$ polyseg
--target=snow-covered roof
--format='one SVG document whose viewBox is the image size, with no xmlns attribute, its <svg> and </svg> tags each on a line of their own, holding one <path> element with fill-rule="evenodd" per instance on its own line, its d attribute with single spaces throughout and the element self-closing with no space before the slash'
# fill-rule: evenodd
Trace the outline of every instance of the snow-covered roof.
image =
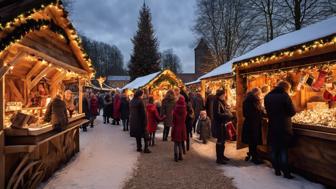
<svg viewBox="0 0 336 189">
<path fill-rule="evenodd" d="M 198 78 L 197 80 L 186 83 L 185 84 L 186 86 L 194 84 L 200 83 L 200 80 Z"/>
<path fill-rule="evenodd" d="M 207 78 L 212 77 L 213 77 L 221 75 L 228 74 L 232 72 L 232 65 L 235 59 L 233 59 L 225 63 L 220 66 L 219 66 L 206 74 L 205 74 L 202 76 L 197 79 L 199 80 Z"/>
<path fill-rule="evenodd" d="M 109 76 L 108 75 L 107 80 L 112 81 L 129 81 L 130 80 L 130 76 L 123 75 L 125 76 Z"/>
<path fill-rule="evenodd" d="M 296 31 L 282 35 L 266 43 L 259 46 L 243 55 L 236 58 L 235 61 L 236 62 L 244 60 L 263 55 L 271 53 L 292 47 L 312 41 L 336 34 L 336 16 L 328 19 L 308 26 Z"/>
<path fill-rule="evenodd" d="M 140 77 L 137 78 L 123 87 L 122 89 L 137 89 L 144 86 L 149 82 L 159 75 L 162 71 L 158 71 L 160 72 L 157 72 L 147 75 Z"/>
<path fill-rule="evenodd" d="M 275 52 L 292 47 L 312 41 L 336 34 L 336 16 L 328 19 L 308 26 L 296 31 L 282 35 L 266 43 L 261 45 L 250 51 L 242 55 L 231 60 L 216 68 L 204 75 L 197 79 L 203 79 L 217 76 L 227 74 L 232 72 L 232 64 L 238 62 L 248 59 L 267 54 Z"/>
</svg>

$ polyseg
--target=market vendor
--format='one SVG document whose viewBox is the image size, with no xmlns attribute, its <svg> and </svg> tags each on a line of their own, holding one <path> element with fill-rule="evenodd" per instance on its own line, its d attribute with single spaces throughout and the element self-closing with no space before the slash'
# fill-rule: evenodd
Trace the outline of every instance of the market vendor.
<svg viewBox="0 0 336 189">
<path fill-rule="evenodd" d="M 47 104 L 48 92 L 44 84 L 45 83 L 39 83 L 37 87 L 37 93 L 40 100 L 40 103 L 39 103 L 41 107 L 45 107 Z"/>
<path fill-rule="evenodd" d="M 46 122 L 51 122 L 51 123 L 53 126 L 54 130 L 59 132 L 64 130 L 68 124 L 68 118 L 67 113 L 66 104 L 62 99 L 62 94 L 59 92 L 53 100 L 48 104 L 47 109 L 45 113 L 44 120 Z"/>
<path fill-rule="evenodd" d="M 72 92 L 71 90 L 66 90 L 64 94 L 64 101 L 66 105 L 66 108 L 69 112 L 70 117 L 72 117 L 72 115 L 75 109 L 74 101 L 73 97 Z"/>
</svg>

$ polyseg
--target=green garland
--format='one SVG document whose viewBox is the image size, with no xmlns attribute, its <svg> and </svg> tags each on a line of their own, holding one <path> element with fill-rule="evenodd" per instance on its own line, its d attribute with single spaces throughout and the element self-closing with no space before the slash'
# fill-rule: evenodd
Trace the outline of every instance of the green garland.
<svg viewBox="0 0 336 189">
<path fill-rule="evenodd" d="M 153 84 L 151 88 L 153 88 L 157 87 L 160 83 L 164 81 L 168 81 L 172 86 L 178 86 L 178 82 L 173 78 L 165 74 L 163 75 L 161 75 Z"/>
<path fill-rule="evenodd" d="M 15 28 L 13 32 L 12 32 L 2 39 L 1 40 L 0 48 L 0 52 L 4 50 L 5 48 L 11 44 L 16 42 L 17 40 L 21 40 L 24 36 L 31 32 L 39 30 L 44 26 L 46 26 L 53 32 L 63 36 L 66 39 L 67 45 L 70 41 L 66 33 L 62 28 L 57 25 L 52 21 L 48 20 L 37 20 L 29 19 L 23 24 Z"/>
</svg>

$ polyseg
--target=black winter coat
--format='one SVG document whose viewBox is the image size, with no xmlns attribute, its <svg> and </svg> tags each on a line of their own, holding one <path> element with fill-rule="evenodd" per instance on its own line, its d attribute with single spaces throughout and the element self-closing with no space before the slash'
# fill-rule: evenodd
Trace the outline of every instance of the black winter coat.
<svg viewBox="0 0 336 189">
<path fill-rule="evenodd" d="M 130 127 L 130 136 L 133 137 L 146 137 L 146 128 L 147 122 L 145 108 L 143 100 L 139 98 L 133 98 L 130 103 L 130 115 L 129 119 Z"/>
<path fill-rule="evenodd" d="M 195 118 L 194 111 L 192 107 L 192 106 L 191 102 L 188 102 L 187 105 L 187 111 L 186 124 L 187 132 L 190 133 L 192 132 L 192 126 Z"/>
<path fill-rule="evenodd" d="M 269 141 L 272 146 L 283 147 L 283 146 L 287 147 L 290 143 L 293 132 L 292 127 L 291 117 L 295 115 L 295 109 L 291 99 L 287 93 L 281 88 L 276 87 L 276 88 L 272 90 L 269 94 L 267 94 L 264 100 L 266 110 L 269 121 Z"/>
<path fill-rule="evenodd" d="M 213 104 L 216 98 L 216 96 L 211 94 L 207 97 L 206 101 L 206 105 L 205 106 L 207 114 L 212 121 L 213 119 Z"/>
<path fill-rule="evenodd" d="M 57 96 L 48 104 L 44 118 L 44 121 L 49 122 L 54 126 L 58 125 L 63 129 L 65 129 L 67 127 L 68 123 L 68 119 L 66 105 L 64 101 L 62 100 L 60 96 Z"/>
<path fill-rule="evenodd" d="M 243 115 L 245 119 L 243 124 L 242 137 L 242 142 L 248 144 L 255 144 L 259 145 L 262 144 L 262 130 L 261 132 L 262 126 L 262 121 L 264 113 L 261 107 L 259 100 L 257 97 L 251 94 L 248 94 L 245 99 L 243 103 Z"/>
<path fill-rule="evenodd" d="M 225 124 L 233 119 L 234 117 L 230 110 L 225 103 L 225 102 L 216 97 L 215 101 L 214 99 L 213 110 L 213 118 L 214 116 L 212 131 L 212 135 L 219 140 L 225 141 L 226 137 L 226 129 Z"/>
<path fill-rule="evenodd" d="M 111 117 L 113 109 L 113 104 L 111 100 L 110 99 L 110 98 L 105 97 L 104 102 L 103 116 L 110 117 Z"/>
<path fill-rule="evenodd" d="M 83 97 L 82 102 L 82 110 L 85 115 L 85 118 L 89 120 L 91 116 L 91 113 L 89 103 L 89 99 L 88 99 L 85 97 Z"/>
<path fill-rule="evenodd" d="M 121 99 L 121 107 L 120 105 L 121 118 L 122 120 L 130 118 L 129 117 L 130 112 L 129 108 L 130 104 L 128 98 L 126 96 L 122 96 Z"/>
</svg>

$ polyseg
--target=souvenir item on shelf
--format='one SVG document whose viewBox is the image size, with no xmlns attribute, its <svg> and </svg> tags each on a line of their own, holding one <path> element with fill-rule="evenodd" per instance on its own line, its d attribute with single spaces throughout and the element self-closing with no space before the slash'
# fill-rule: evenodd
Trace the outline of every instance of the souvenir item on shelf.
<svg viewBox="0 0 336 189">
<path fill-rule="evenodd" d="M 327 72 L 326 72 L 322 70 L 320 70 L 319 73 L 318 77 L 312 86 L 312 89 L 315 91 L 319 91 L 325 82 L 326 76 L 327 76 Z"/>
<path fill-rule="evenodd" d="M 309 76 L 309 74 L 304 74 L 301 78 L 298 85 L 297 84 L 297 89 L 298 91 L 301 90 L 302 86 L 306 83 Z"/>
<path fill-rule="evenodd" d="M 306 81 L 306 83 L 308 86 L 312 86 L 312 85 L 314 81 L 314 77 L 311 75 L 309 75 Z"/>
</svg>

